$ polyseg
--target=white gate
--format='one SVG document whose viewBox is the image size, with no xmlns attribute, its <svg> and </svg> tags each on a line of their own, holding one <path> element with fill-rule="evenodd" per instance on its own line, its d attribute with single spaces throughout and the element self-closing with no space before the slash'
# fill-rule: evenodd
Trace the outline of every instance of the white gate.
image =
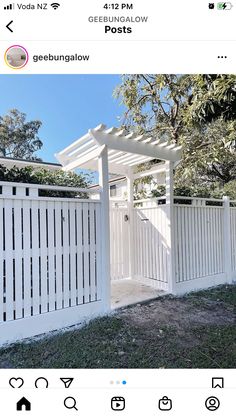
<svg viewBox="0 0 236 419">
<path fill-rule="evenodd" d="M 130 218 L 126 202 L 120 203 L 113 201 L 110 206 L 110 248 L 111 280 L 129 278 L 138 279 L 157 288 L 166 290 L 168 279 L 168 247 L 166 241 L 167 222 L 166 209 L 165 204 L 159 207 L 145 208 L 134 208 L 132 211 L 132 221 Z M 131 258 L 132 256 L 133 271 L 131 276 L 130 270 L 131 268 Z M 131 237 L 131 222 L 133 223 L 133 234 Z M 130 247 L 130 239 L 132 243 Z M 132 250 L 132 255 L 129 254 Z"/>
<path fill-rule="evenodd" d="M 134 228 L 134 274 L 136 278 L 147 281 L 146 283 L 160 289 L 167 289 L 168 277 L 168 253 L 169 251 L 166 239 L 167 237 L 167 222 L 166 205 L 162 205 L 157 207 L 158 206 L 147 208 L 136 208 L 133 210 Z"/>
<path fill-rule="evenodd" d="M 129 253 L 130 245 L 129 247 L 130 233 L 130 222 L 128 214 L 127 203 L 115 202 L 114 201 L 110 203 L 110 253 L 111 275 L 111 280 L 122 279 L 130 277 L 129 269 L 130 257 Z"/>
</svg>

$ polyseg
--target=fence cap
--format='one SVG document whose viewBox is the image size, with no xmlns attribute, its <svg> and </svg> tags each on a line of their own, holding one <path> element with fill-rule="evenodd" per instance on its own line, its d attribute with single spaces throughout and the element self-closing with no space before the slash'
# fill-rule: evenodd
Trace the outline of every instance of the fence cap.
<svg viewBox="0 0 236 419">
<path fill-rule="evenodd" d="M 95 192 L 101 192 L 101 188 L 100 187 L 92 189 L 75 187 L 69 186 L 64 186 L 50 185 L 40 184 L 26 183 L 14 182 L 0 181 L 0 186 L 14 187 L 23 188 L 27 188 L 43 190 L 67 191 L 70 192 L 79 192 L 89 194 L 91 194 Z"/>
</svg>

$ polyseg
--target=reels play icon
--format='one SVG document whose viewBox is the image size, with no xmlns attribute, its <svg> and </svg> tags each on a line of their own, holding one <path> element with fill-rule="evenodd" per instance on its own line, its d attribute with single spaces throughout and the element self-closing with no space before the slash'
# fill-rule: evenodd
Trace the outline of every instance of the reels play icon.
<svg viewBox="0 0 236 419">
<path fill-rule="evenodd" d="M 122 397 L 113 397 L 111 400 L 111 409 L 115 411 L 121 411 L 125 409 L 125 399 Z"/>
</svg>

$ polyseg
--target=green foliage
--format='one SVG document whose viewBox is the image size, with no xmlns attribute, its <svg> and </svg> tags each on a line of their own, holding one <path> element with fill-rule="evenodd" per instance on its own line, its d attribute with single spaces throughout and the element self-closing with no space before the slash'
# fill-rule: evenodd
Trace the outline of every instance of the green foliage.
<svg viewBox="0 0 236 419">
<path fill-rule="evenodd" d="M 123 76 L 121 85 L 117 87 L 114 93 L 115 97 L 121 99 L 122 103 L 127 107 L 122 123 L 128 129 L 133 129 L 139 133 L 146 134 L 156 135 L 162 140 L 167 140 L 177 142 L 185 130 L 185 125 L 183 122 L 184 110 L 187 105 L 191 89 L 191 76 L 163 75 L 152 75 L 129 75 Z"/>
<path fill-rule="evenodd" d="M 193 185 L 196 192 L 205 195 L 215 193 L 217 188 L 221 192 L 226 184 L 236 179 L 236 75 L 157 75 L 149 74 L 147 75 L 129 75 L 123 76 L 121 85 L 115 90 L 115 96 L 120 99 L 127 109 L 122 120 L 122 124 L 124 128 L 143 134 L 151 135 L 163 141 L 173 142 L 183 146 L 183 158 L 175 173 L 176 188 L 187 188 L 193 192 Z"/>
<path fill-rule="evenodd" d="M 229 196 L 232 200 L 236 200 L 236 180 L 232 180 L 234 181 L 231 181 L 224 185 L 223 191 L 225 196 Z"/>
<path fill-rule="evenodd" d="M 155 189 L 152 190 L 152 196 L 155 197 L 160 197 L 165 196 L 166 192 L 166 189 L 164 185 L 157 185 Z"/>
<path fill-rule="evenodd" d="M 183 186 L 179 185 L 174 188 L 174 196 L 193 197 L 212 198 L 219 199 L 225 196 L 229 196 L 232 200 L 236 200 L 236 179 L 227 183 L 223 186 L 219 183 L 216 182 L 211 184 L 210 187 L 207 183 L 201 185 L 194 183 L 188 186 L 184 185 Z M 152 196 L 157 198 L 165 195 L 166 191 L 165 186 L 160 185 L 152 191 Z"/>
<path fill-rule="evenodd" d="M 152 181 L 152 176 L 146 176 L 142 178 L 141 183 L 139 179 L 134 180 L 133 187 L 134 185 L 134 198 L 137 200 L 139 200 L 147 198 L 147 194 L 145 188 L 143 188 L 143 185 L 148 184 Z M 142 186 L 141 188 L 139 187 Z"/>
<path fill-rule="evenodd" d="M 37 120 L 28 122 L 26 120 L 26 114 L 22 113 L 15 109 L 9 111 L 7 115 L 4 116 L 0 116 L 0 156 L 16 158 L 20 158 L 34 160 L 40 160 L 35 157 L 35 152 L 41 149 L 43 144 L 38 135 L 38 131 L 42 124 L 41 122 Z"/>
<path fill-rule="evenodd" d="M 201 127 L 193 129 L 190 135 L 183 139 L 183 158 L 176 171 L 175 179 L 177 184 L 181 183 L 187 185 L 194 183 L 201 185 L 207 183 L 209 187 L 213 182 L 219 182 L 222 186 L 232 180 L 236 179 L 236 152 L 235 143 L 236 121 L 226 122 L 221 118 L 209 124 L 206 124 Z"/>
<path fill-rule="evenodd" d="M 0 181 L 16 182 L 23 183 L 35 184 L 63 186 L 83 188 L 87 188 L 89 183 L 89 178 L 86 176 L 80 174 L 80 175 L 70 172 L 66 172 L 59 170 L 52 172 L 48 170 L 44 169 L 36 170 L 29 166 L 20 169 L 15 166 L 12 169 L 8 169 L 0 164 Z M 40 196 L 63 197 L 73 197 L 78 196 L 82 197 L 87 198 L 87 194 L 72 192 L 52 191 L 40 190 Z"/>
<path fill-rule="evenodd" d="M 218 118 L 222 118 L 226 121 L 230 121 L 236 118 L 236 75 L 196 75 L 192 76 L 193 80 L 192 87 L 192 97 L 191 104 L 188 110 L 188 114 L 189 118 L 196 122 L 211 122 Z"/>
</svg>

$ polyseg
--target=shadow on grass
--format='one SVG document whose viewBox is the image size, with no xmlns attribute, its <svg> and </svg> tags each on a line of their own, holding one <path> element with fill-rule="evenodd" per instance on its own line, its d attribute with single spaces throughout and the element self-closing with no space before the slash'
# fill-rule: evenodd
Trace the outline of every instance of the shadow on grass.
<svg viewBox="0 0 236 419">
<path fill-rule="evenodd" d="M 118 313 L 114 316 L 98 319 L 81 329 L 70 331 L 29 343 L 18 343 L 0 350 L 0 368 L 7 368 L 236 368 L 236 325 L 212 325 L 201 327 L 188 327 L 183 332 L 183 338 L 181 339 L 176 328 L 170 325 L 161 327 L 160 334 L 156 333 L 152 335 L 146 332 L 144 328 L 137 326 L 123 318 Z M 219 287 L 219 288 L 192 294 L 182 298 L 189 299 L 190 307 L 194 299 L 199 300 L 204 299 L 221 301 L 225 305 L 235 306 L 236 287 Z M 171 298 L 172 303 L 175 304 L 175 299 Z"/>
</svg>

